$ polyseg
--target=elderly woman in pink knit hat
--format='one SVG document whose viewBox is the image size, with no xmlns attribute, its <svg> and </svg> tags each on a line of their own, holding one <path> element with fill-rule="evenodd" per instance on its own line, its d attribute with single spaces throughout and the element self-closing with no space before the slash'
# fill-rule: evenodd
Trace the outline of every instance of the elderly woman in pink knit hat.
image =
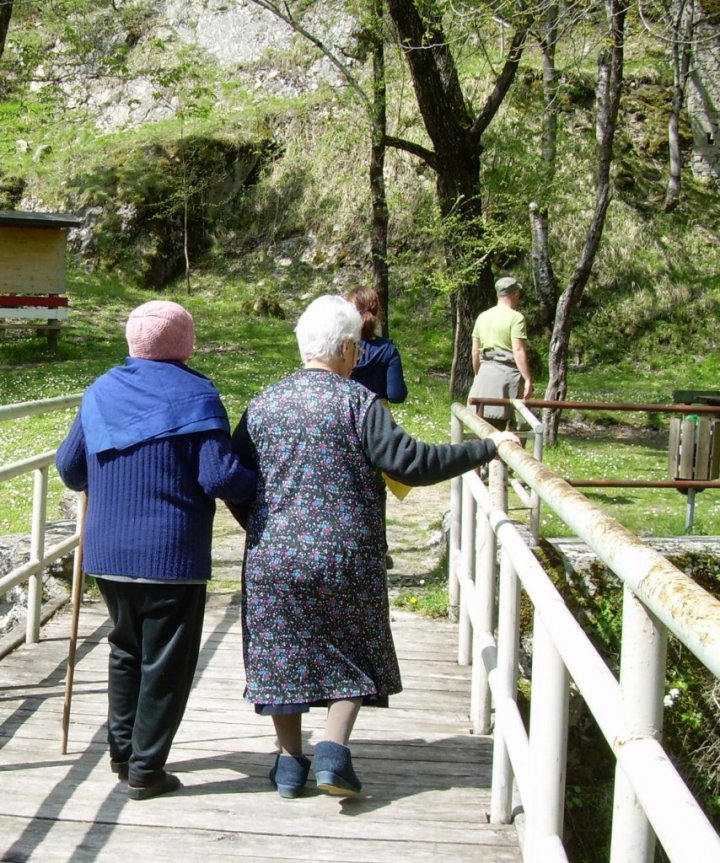
<svg viewBox="0 0 720 863">
<path fill-rule="evenodd" d="M 150 301 L 132 311 L 125 330 L 130 353 L 124 364 L 103 374 L 85 392 L 78 415 L 57 453 L 57 467 L 64 482 L 72 489 L 89 493 L 84 548 L 84 570 L 96 579 L 113 623 L 110 633 L 108 738 L 112 771 L 128 783 L 128 797 L 141 800 L 179 789 L 180 779 L 164 770 L 172 742 L 186 707 L 199 652 L 207 583 L 211 575 L 211 539 L 216 497 L 239 504 L 251 502 L 256 492 L 256 474 L 244 467 L 232 450 L 228 417 L 216 389 L 207 378 L 185 365 L 195 347 L 192 315 L 175 302 Z"/>
</svg>

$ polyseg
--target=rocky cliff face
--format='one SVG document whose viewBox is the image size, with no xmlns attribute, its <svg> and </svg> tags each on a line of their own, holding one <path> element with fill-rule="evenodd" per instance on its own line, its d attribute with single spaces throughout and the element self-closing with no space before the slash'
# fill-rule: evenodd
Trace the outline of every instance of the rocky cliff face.
<svg viewBox="0 0 720 863">
<path fill-rule="evenodd" d="M 98 128 L 104 131 L 113 131 L 169 118 L 177 111 L 178 101 L 171 93 L 159 98 L 163 91 L 151 77 L 139 72 L 163 61 L 157 50 L 160 43 L 168 48 L 165 59 L 184 50 L 194 50 L 203 54 L 220 68 L 222 75 L 234 80 L 259 96 L 290 97 L 316 89 L 323 82 L 337 87 L 344 84 L 344 77 L 327 57 L 314 54 L 309 44 L 282 20 L 249 0 L 226 2 L 213 0 L 167 0 L 158 4 L 132 35 L 134 56 L 130 65 L 138 68 L 138 75 L 126 82 L 113 83 L 106 80 L 87 85 L 90 89 L 89 105 L 96 112 Z M 356 23 L 332 3 L 322 2 L 310 5 L 298 20 L 350 68 L 357 62 Z M 273 60 L 290 50 L 295 40 L 302 40 L 297 63 L 278 63 Z"/>
<path fill-rule="evenodd" d="M 79 75 L 70 86 L 70 99 L 91 116 L 98 131 L 111 134 L 183 116 L 183 124 L 168 125 L 152 143 L 110 147 L 100 166 L 82 166 L 80 172 L 66 182 L 67 196 L 61 207 L 85 216 L 85 226 L 70 239 L 88 269 L 118 268 L 147 288 L 161 289 L 208 249 L 219 230 L 237 230 L 243 223 L 243 198 L 269 161 L 282 155 L 284 130 L 267 128 L 262 120 L 248 126 L 234 120 L 222 126 L 223 112 L 236 117 L 239 105 L 262 108 L 271 99 L 290 99 L 324 85 L 339 89 L 347 84 L 337 66 L 280 19 L 249 0 L 167 0 L 156 5 L 130 4 L 118 8 L 133 12 L 111 22 L 99 39 L 98 51 L 122 44 L 128 47 L 128 74 L 118 77 Z M 363 61 L 352 19 L 328 2 L 309 5 L 300 22 L 351 70 Z M 210 131 L 186 133 L 190 121 L 204 110 L 213 115 Z M 206 100 L 201 108 L 194 102 L 197 97 Z"/>
</svg>

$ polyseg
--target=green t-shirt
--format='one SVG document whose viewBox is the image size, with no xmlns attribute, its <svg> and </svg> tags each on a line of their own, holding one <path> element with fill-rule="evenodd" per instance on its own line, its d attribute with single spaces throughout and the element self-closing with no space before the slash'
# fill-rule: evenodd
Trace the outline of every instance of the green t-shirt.
<svg viewBox="0 0 720 863">
<path fill-rule="evenodd" d="M 478 338 L 483 349 L 500 349 L 508 351 L 513 351 L 512 339 L 527 339 L 526 323 L 523 314 L 503 304 L 499 304 L 480 314 L 476 320 L 472 333 L 473 338 Z"/>
</svg>

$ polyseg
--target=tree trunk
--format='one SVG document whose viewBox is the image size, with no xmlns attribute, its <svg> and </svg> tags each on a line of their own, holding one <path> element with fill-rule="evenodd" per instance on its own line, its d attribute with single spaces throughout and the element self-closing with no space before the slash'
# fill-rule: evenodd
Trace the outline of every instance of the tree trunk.
<svg viewBox="0 0 720 863">
<path fill-rule="evenodd" d="M 372 47 L 373 70 L 372 129 L 372 138 L 369 171 L 372 211 L 371 246 L 371 255 L 373 271 L 373 286 L 379 298 L 381 310 L 382 332 L 385 337 L 389 336 L 389 289 L 388 285 L 389 277 L 387 256 L 389 215 L 388 210 L 384 177 L 386 122 L 386 88 L 384 47 L 381 22 L 383 15 L 383 0 L 373 0 L 373 8 L 377 31 L 373 36 Z"/>
<path fill-rule="evenodd" d="M 437 196 L 443 220 L 453 219 L 453 230 L 444 232 L 444 253 L 449 269 L 455 269 L 462 263 L 466 254 L 466 245 L 463 234 L 471 234 L 475 243 L 479 238 L 479 226 L 482 213 L 482 207 L 479 191 L 479 154 L 470 149 L 465 152 L 465 159 L 457 159 L 455 153 L 451 162 L 442 157 L 438 159 L 437 178 Z M 463 281 L 456 288 L 451 299 L 454 335 L 454 346 L 450 380 L 450 393 L 453 398 L 465 400 L 473 380 L 471 352 L 473 326 L 478 314 L 495 303 L 494 281 L 490 264 L 486 261 L 475 268 L 475 278 L 471 281 Z"/>
<path fill-rule="evenodd" d="M 664 211 L 669 212 L 676 208 L 680 195 L 682 162 L 679 132 L 680 113 L 684 104 L 686 88 L 690 68 L 692 39 L 694 27 L 694 0 L 688 0 L 687 4 L 681 4 L 672 29 L 672 43 L 671 48 L 673 72 L 673 85 L 670 115 L 668 126 L 669 174 L 664 203 Z"/>
<path fill-rule="evenodd" d="M 453 230 L 444 232 L 445 256 L 449 268 L 462 259 L 465 251 L 464 240 L 471 232 L 477 250 L 482 214 L 479 171 L 482 134 L 496 114 L 514 79 L 526 38 L 527 26 L 515 32 L 506 62 L 482 110 L 473 120 L 461 87 L 456 65 L 448 42 L 442 30 L 441 14 L 432 3 L 423 5 L 421 14 L 415 0 L 387 0 L 387 8 L 393 20 L 410 72 L 418 106 L 427 133 L 433 145 L 433 151 L 395 141 L 394 146 L 402 146 L 424 158 L 437 175 L 437 197 L 443 221 L 452 217 Z M 451 299 L 455 339 L 450 386 L 452 397 L 464 399 L 472 382 L 471 331 L 477 314 L 495 302 L 492 273 L 488 262 L 484 258 L 475 268 L 472 280 L 467 280 L 456 289 Z"/>
<path fill-rule="evenodd" d="M 555 58 L 558 36 L 558 4 L 550 2 L 547 6 L 544 23 L 544 32 L 541 44 L 543 59 L 543 98 L 544 102 L 543 115 L 542 154 L 543 163 L 551 175 L 554 175 L 557 144 L 557 78 L 555 64 Z"/>
<path fill-rule="evenodd" d="M 571 329 L 571 297 L 568 291 L 565 291 L 559 301 L 557 307 L 554 325 L 549 347 L 548 363 L 549 379 L 544 398 L 548 400 L 564 400 L 567 395 L 567 379 L 569 338 Z M 553 445 L 556 441 L 561 413 L 560 409 L 546 409 L 542 412 L 545 429 L 546 443 Z"/>
<path fill-rule="evenodd" d="M 568 351 L 573 312 L 587 283 L 602 236 L 608 207 L 611 199 L 610 169 L 622 86 L 624 55 L 624 25 L 627 12 L 627 0 L 607 0 L 606 9 L 609 26 L 609 48 L 601 51 L 599 60 L 596 129 L 598 144 L 598 176 L 595 208 L 580 258 L 565 290 L 559 299 L 550 343 L 549 358 L 549 378 L 545 397 L 549 400 L 566 398 L 567 388 Z M 547 443 L 556 442 L 561 410 L 551 409 L 543 412 Z"/>
<path fill-rule="evenodd" d="M 0 0 L 0 59 L 2 58 L 6 42 L 7 33 L 8 31 L 13 10 L 13 6 L 14 0 Z"/>
<path fill-rule="evenodd" d="M 540 320 L 544 330 L 550 335 L 556 314 L 557 302 L 557 292 L 555 276 L 552 267 L 549 249 L 549 219 L 547 209 L 542 209 L 534 202 L 530 203 L 531 255 L 532 277 L 540 308 Z"/>
</svg>

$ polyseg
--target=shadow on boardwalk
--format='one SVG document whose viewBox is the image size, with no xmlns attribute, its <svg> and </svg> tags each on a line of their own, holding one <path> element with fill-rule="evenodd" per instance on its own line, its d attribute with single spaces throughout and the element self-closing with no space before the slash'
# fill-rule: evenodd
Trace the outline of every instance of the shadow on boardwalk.
<svg viewBox="0 0 720 863">
<path fill-rule="evenodd" d="M 492 740 L 468 733 L 469 674 L 455 663 L 456 628 L 452 624 L 403 616 L 393 622 L 405 689 L 386 710 L 361 710 L 352 742 L 354 762 L 364 785 L 361 797 L 346 800 L 318 793 L 310 782 L 306 794 L 296 800 L 282 800 L 266 778 L 274 757 L 275 741 L 270 720 L 257 716 L 242 697 L 244 687 L 237 592 L 213 594 L 208 605 L 202 651 L 193 692 L 168 764 L 181 777 L 184 788 L 174 794 L 144 802 L 128 801 L 124 786 L 110 773 L 105 738 L 107 651 L 104 605 L 89 601 L 83 606 L 68 756 L 59 755 L 69 614 L 61 613 L 45 627 L 41 644 L 22 648 L 0 661 L 0 860 L 86 863 L 112 861 L 218 861 L 239 858 L 249 861 L 397 861 L 398 857 L 421 863 L 441 860 L 520 863 L 515 828 L 487 824 Z M 310 755 L 323 727 L 323 711 L 311 711 L 306 720 L 306 750 Z"/>
</svg>

